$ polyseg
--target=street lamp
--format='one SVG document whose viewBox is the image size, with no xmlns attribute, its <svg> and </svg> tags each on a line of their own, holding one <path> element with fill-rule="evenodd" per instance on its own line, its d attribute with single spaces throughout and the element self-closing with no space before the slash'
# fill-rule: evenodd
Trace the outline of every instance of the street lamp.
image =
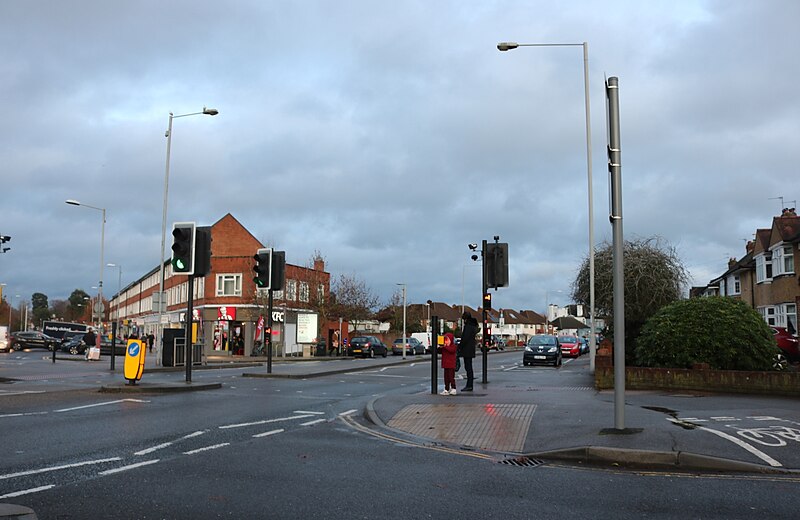
<svg viewBox="0 0 800 520">
<path fill-rule="evenodd" d="M 98 325 L 100 325 L 102 321 L 103 303 L 102 292 L 104 268 L 104 232 L 106 220 L 106 209 L 85 204 L 73 199 L 69 199 L 64 202 L 70 205 L 80 206 L 100 211 L 102 212 L 101 235 L 100 260 L 100 274 L 98 288 L 97 306 L 98 312 Z M 94 309 L 92 309 L 92 314 L 94 314 Z"/>
<path fill-rule="evenodd" d="M 566 47 L 579 46 L 583 48 L 583 63 L 585 106 L 585 120 L 588 196 L 588 208 L 589 258 L 589 285 L 590 313 L 590 368 L 594 372 L 595 364 L 595 344 L 596 340 L 595 333 L 595 259 L 593 213 L 593 195 L 591 137 L 590 102 L 588 72 L 588 43 L 528 43 L 502 42 L 497 44 L 497 50 L 502 51 L 512 50 L 521 47 Z"/>
<path fill-rule="evenodd" d="M 121 293 L 121 286 L 122 266 L 117 264 L 111 263 L 107 263 L 106 266 L 110 267 L 114 267 L 118 268 L 119 273 L 118 274 L 118 289 L 117 298 L 118 300 L 116 310 L 116 321 L 119 322 L 120 315 Z"/>
<path fill-rule="evenodd" d="M 406 283 L 397 283 L 398 286 L 402 286 L 403 302 L 403 332 L 402 355 L 403 359 L 406 359 L 406 321 L 407 317 L 406 310 Z"/>
<path fill-rule="evenodd" d="M 162 339 L 162 318 L 166 303 L 164 296 L 164 262 L 166 230 L 168 198 L 171 146 L 173 119 L 197 115 L 205 115 L 214 116 L 219 113 L 217 109 L 204 107 L 202 111 L 198 112 L 176 115 L 171 112 L 169 114 L 168 128 L 165 134 L 167 138 L 166 159 L 162 217 L 161 246 L 159 260 L 159 268 L 160 276 L 158 302 L 158 322 L 156 326 L 158 337 L 156 344 L 156 348 L 157 364 L 160 364 L 160 358 Z M 193 289 L 189 287 L 190 294 Z"/>
</svg>

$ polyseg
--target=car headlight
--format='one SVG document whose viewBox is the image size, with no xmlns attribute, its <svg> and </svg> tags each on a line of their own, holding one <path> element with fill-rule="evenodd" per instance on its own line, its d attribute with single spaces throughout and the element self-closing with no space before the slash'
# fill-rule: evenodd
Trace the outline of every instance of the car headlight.
<svg viewBox="0 0 800 520">
<path fill-rule="evenodd" d="M 525 349 L 525 351 L 532 352 L 533 350 L 531 346 L 526 346 Z"/>
<path fill-rule="evenodd" d="M 557 352 L 558 348 L 557 346 L 552 346 L 548 351 L 548 353 L 553 353 Z"/>
</svg>

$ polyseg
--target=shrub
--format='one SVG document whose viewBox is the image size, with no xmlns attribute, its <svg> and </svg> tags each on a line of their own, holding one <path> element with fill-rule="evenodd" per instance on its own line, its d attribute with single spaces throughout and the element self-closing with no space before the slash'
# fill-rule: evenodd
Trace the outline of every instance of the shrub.
<svg viewBox="0 0 800 520">
<path fill-rule="evenodd" d="M 707 297 L 679 301 L 662 308 L 646 322 L 638 339 L 634 354 L 638 366 L 674 368 L 691 368 L 694 363 L 708 363 L 711 369 L 730 370 L 770 370 L 777 348 L 772 332 L 760 315 L 742 301 L 726 297 Z"/>
</svg>

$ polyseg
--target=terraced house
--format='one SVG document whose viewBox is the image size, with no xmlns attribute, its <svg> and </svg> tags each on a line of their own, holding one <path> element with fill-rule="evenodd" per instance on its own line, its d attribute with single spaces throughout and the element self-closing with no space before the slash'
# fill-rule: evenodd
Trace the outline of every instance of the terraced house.
<svg viewBox="0 0 800 520">
<path fill-rule="evenodd" d="M 774 217 L 770 228 L 758 229 L 755 234 L 755 239 L 747 243 L 745 256 L 740 259 L 732 258 L 729 262 L 727 271 L 709 282 L 707 286 L 693 289 L 693 295 L 720 295 L 739 298 L 758 311 L 769 325 L 786 328 L 791 334 L 797 334 L 798 328 L 797 310 L 800 305 L 800 220 L 794 208 L 783 209 L 781 216 Z"/>
</svg>

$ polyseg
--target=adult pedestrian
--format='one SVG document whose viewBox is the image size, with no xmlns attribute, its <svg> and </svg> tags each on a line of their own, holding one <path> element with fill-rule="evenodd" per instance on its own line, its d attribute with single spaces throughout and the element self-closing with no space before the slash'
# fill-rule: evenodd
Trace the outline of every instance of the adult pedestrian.
<svg viewBox="0 0 800 520">
<path fill-rule="evenodd" d="M 154 334 L 151 332 L 146 336 L 148 348 L 150 353 L 152 353 L 154 344 L 155 338 Z"/>
<path fill-rule="evenodd" d="M 471 314 L 465 311 L 462 316 L 463 322 L 463 328 L 460 343 L 458 349 L 458 355 L 462 358 L 467 377 L 467 382 L 462 391 L 470 392 L 473 391 L 473 382 L 474 378 L 473 361 L 476 351 L 476 344 L 475 339 L 478 329 L 478 322 Z"/>
<path fill-rule="evenodd" d="M 85 353 L 85 359 L 89 360 L 90 352 L 91 348 L 95 348 L 97 339 L 91 326 L 84 335 L 82 339 L 86 346 Z"/>
<path fill-rule="evenodd" d="M 456 395 L 457 391 L 455 381 L 456 355 L 457 348 L 455 344 L 453 333 L 445 333 L 443 346 L 438 348 L 441 355 L 441 365 L 444 375 L 444 389 L 440 395 Z"/>
</svg>

